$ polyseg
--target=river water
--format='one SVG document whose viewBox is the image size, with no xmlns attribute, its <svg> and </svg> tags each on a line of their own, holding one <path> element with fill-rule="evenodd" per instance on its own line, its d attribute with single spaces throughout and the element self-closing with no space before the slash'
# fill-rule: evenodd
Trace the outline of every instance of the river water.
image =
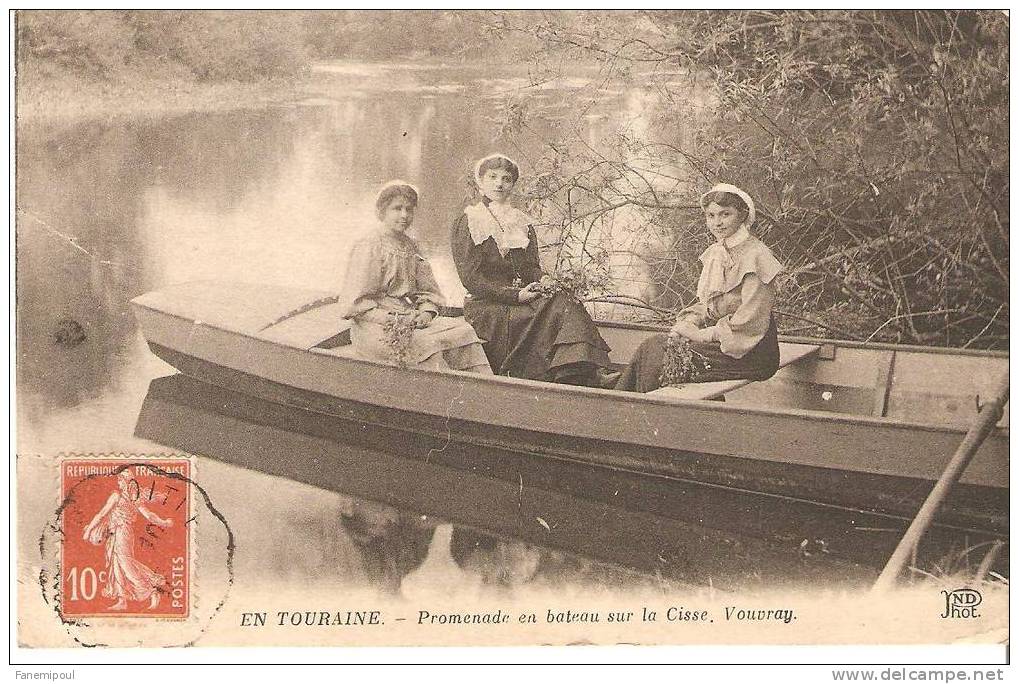
<svg viewBox="0 0 1019 684">
<path fill-rule="evenodd" d="M 414 229 L 452 304 L 463 295 L 448 257 L 448 229 L 469 196 L 474 159 L 498 149 L 526 161 L 542 153 L 540 137 L 556 135 L 580 102 L 589 107 L 580 136 L 592 144 L 620 132 L 676 125 L 654 94 L 639 86 L 615 91 L 589 89 L 596 72 L 536 85 L 518 69 L 495 75 L 481 68 L 331 63 L 319 65 L 295 102 L 271 106 L 155 116 L 112 115 L 103 119 L 19 122 L 17 156 L 17 415 L 22 563 L 31 563 L 32 531 L 41 525 L 47 511 L 26 501 L 25 492 L 39 488 L 48 498 L 45 462 L 62 453 L 99 452 L 157 453 L 181 448 L 169 428 L 159 442 L 135 436 L 135 425 L 152 380 L 174 372 L 148 352 L 131 314 L 129 299 L 164 285 L 199 279 L 239 280 L 328 290 L 340 282 L 349 242 L 374 224 L 372 201 L 379 184 L 398 177 L 414 182 L 423 191 Z M 446 581 L 516 586 L 530 582 L 662 586 L 662 576 L 682 576 L 669 565 L 667 527 L 640 550 L 641 562 L 584 558 L 582 543 L 554 550 L 460 518 L 455 539 L 449 542 L 441 511 L 402 510 L 369 491 L 339 494 L 224 463 L 215 450 L 234 448 L 228 436 L 207 434 L 196 471 L 236 530 L 238 584 L 367 586 L 399 593 L 401 576 L 391 570 L 409 545 L 427 548 L 437 528 L 441 545 L 461 545 L 457 568 L 439 563 Z M 542 106 L 545 113 L 528 135 L 503 136 L 501 129 L 507 97 Z M 348 523 L 356 508 L 362 527 L 412 529 L 409 540 L 369 552 Z M 654 520 L 629 521 L 614 534 L 608 521 L 599 527 L 598 544 L 620 544 L 635 538 L 634 525 L 655 525 Z M 571 511 L 569 497 L 558 501 L 559 511 Z M 538 514 L 532 524 L 550 528 Z"/>
<path fill-rule="evenodd" d="M 18 136 L 18 385 L 23 429 L 40 430 L 52 421 L 66 425 L 67 413 L 124 408 L 126 387 L 151 376 L 152 363 L 139 338 L 127 303 L 132 297 L 168 284 L 204 279 L 236 280 L 329 290 L 341 282 L 348 244 L 375 224 L 372 204 L 375 191 L 384 182 L 399 177 L 417 184 L 422 197 L 412 234 L 423 247 L 451 304 L 461 301 L 464 292 L 450 264 L 448 238 L 452 222 L 470 197 L 474 160 L 497 149 L 519 158 L 524 169 L 544 151 L 542 139 L 560 135 L 578 106 L 587 108 L 580 137 L 592 144 L 616 135 L 675 125 L 653 92 L 636 85 L 626 90 L 590 89 L 598 72 L 530 86 L 532 79 L 516 68 L 493 77 L 491 69 L 329 63 L 318 65 L 298 100 L 283 106 L 156 116 L 117 115 L 102 119 L 19 123 Z M 503 135 L 504 102 L 516 98 L 536 112 L 524 134 Z M 79 322 L 89 343 L 75 347 L 56 344 L 53 336 L 63 320 Z"/>
</svg>

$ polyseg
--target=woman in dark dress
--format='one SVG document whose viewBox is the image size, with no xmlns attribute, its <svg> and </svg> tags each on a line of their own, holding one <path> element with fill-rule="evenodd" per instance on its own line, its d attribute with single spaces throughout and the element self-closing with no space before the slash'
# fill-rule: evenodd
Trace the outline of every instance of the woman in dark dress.
<svg viewBox="0 0 1019 684">
<path fill-rule="evenodd" d="M 490 155 L 477 164 L 475 178 L 482 195 L 479 202 L 468 207 L 454 223 L 451 240 L 453 257 L 461 280 L 470 295 L 464 306 L 465 317 L 485 342 L 484 347 L 494 373 L 507 376 L 590 386 L 603 386 L 615 382 L 608 373 L 609 349 L 585 308 L 566 293 L 542 294 L 550 281 L 543 278 L 539 263 L 537 240 L 531 218 L 508 202 L 520 172 L 516 163 L 503 155 Z"/>
<path fill-rule="evenodd" d="M 748 231 L 756 216 L 754 201 L 746 192 L 731 184 L 718 184 L 700 198 L 707 229 L 717 240 L 699 257 L 703 265 L 697 288 L 698 302 L 680 311 L 669 335 L 653 335 L 640 345 L 616 386 L 620 390 L 647 392 L 659 388 L 669 339 L 687 338 L 700 367 L 695 377 L 685 378 L 684 382 L 709 382 L 737 379 L 766 380 L 776 373 L 780 364 L 776 325 L 772 315 L 777 286 L 776 276 L 784 269 L 767 246 Z"/>
</svg>

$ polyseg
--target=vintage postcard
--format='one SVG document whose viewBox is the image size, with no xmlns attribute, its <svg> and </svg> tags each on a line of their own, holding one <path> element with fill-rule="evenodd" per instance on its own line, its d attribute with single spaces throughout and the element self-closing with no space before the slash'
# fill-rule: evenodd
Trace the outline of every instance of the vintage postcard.
<svg viewBox="0 0 1019 684">
<path fill-rule="evenodd" d="M 245 647 L 248 663 L 274 659 L 272 647 L 729 646 L 702 658 L 731 664 L 744 646 L 936 646 L 938 662 L 1004 663 L 1009 641 L 1009 15 L 1003 11 L 763 10 L 730 11 L 424 10 L 337 11 L 25 10 L 12 13 L 15 155 L 16 380 L 13 551 L 18 653 L 72 648 L 69 663 L 155 647 L 169 661 L 219 647 Z"/>
</svg>

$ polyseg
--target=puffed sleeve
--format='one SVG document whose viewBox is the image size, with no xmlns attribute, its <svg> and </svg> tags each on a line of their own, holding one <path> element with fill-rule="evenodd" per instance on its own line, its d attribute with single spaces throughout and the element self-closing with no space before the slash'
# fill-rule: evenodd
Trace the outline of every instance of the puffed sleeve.
<svg viewBox="0 0 1019 684">
<path fill-rule="evenodd" d="M 742 358 L 763 338 L 769 327 L 775 299 L 775 290 L 771 285 L 765 284 L 757 273 L 747 273 L 741 282 L 740 289 L 741 302 L 736 311 L 729 315 L 723 316 L 713 325 L 713 337 L 719 342 L 721 351 L 732 358 Z"/>
<path fill-rule="evenodd" d="M 429 263 L 425 258 L 419 255 L 415 255 L 415 288 L 411 295 L 411 297 L 419 311 L 426 311 L 438 315 L 440 307 L 444 305 L 445 301 Z"/>
<path fill-rule="evenodd" d="M 462 284 L 475 297 L 511 304 L 518 303 L 518 288 L 501 285 L 489 279 L 484 271 L 481 248 L 475 245 L 471 236 L 466 215 L 461 215 L 454 224 L 451 239 L 451 249 L 454 262 Z"/>
<path fill-rule="evenodd" d="M 341 298 L 344 303 L 343 318 L 380 323 L 384 323 L 387 318 L 386 314 L 376 309 L 384 293 L 382 254 L 376 242 L 362 239 L 353 246 L 349 258 Z"/>
</svg>

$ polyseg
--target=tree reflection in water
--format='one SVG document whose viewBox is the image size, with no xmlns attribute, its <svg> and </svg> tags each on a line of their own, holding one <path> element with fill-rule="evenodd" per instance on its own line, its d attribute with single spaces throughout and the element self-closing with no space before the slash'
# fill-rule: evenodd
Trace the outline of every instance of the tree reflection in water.
<svg viewBox="0 0 1019 684">
<path fill-rule="evenodd" d="M 361 553 L 364 572 L 369 583 L 383 594 L 395 594 L 399 592 L 403 578 L 421 565 L 427 556 L 435 527 L 426 517 L 399 510 L 393 507 L 365 500 L 357 500 L 346 497 L 347 501 L 341 514 L 340 521 L 342 526 Z"/>
</svg>

